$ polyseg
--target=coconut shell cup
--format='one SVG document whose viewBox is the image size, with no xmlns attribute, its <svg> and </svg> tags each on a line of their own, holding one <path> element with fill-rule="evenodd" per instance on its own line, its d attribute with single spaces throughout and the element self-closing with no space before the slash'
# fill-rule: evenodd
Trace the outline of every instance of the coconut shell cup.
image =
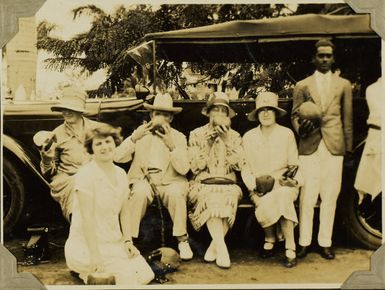
<svg viewBox="0 0 385 290">
<path fill-rule="evenodd" d="M 264 175 L 256 178 L 256 190 L 259 195 L 262 196 L 269 192 L 273 189 L 275 183 L 275 179 L 272 176 L 268 175 Z"/>
<path fill-rule="evenodd" d="M 213 125 L 216 126 L 223 126 L 227 128 L 228 129 L 229 129 L 231 125 L 231 121 L 229 117 L 225 116 L 227 117 L 219 116 L 215 116 L 217 117 L 214 117 L 213 121 Z"/>
<path fill-rule="evenodd" d="M 163 125 L 158 124 L 154 126 L 153 126 L 150 131 L 153 133 L 151 134 L 156 134 L 156 131 L 160 132 L 161 134 L 165 134 L 165 129 L 161 126 Z"/>
</svg>

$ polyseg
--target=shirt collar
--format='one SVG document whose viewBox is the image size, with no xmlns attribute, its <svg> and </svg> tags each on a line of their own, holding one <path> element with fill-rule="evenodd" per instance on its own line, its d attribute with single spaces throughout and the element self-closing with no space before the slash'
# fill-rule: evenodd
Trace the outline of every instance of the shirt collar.
<svg viewBox="0 0 385 290">
<path fill-rule="evenodd" d="M 64 122 L 65 130 L 67 134 L 71 137 L 74 137 L 78 139 L 78 140 L 83 142 L 83 140 L 85 136 L 85 132 L 88 128 L 89 127 L 87 123 L 85 118 L 82 115 L 81 119 L 82 117 L 83 124 L 83 128 L 82 132 L 78 132 L 73 129 L 67 122 Z"/>
<path fill-rule="evenodd" d="M 315 72 L 315 76 L 318 80 L 319 79 L 325 78 L 330 79 L 332 75 L 332 72 L 330 70 L 325 74 L 322 73 L 317 70 Z"/>
</svg>

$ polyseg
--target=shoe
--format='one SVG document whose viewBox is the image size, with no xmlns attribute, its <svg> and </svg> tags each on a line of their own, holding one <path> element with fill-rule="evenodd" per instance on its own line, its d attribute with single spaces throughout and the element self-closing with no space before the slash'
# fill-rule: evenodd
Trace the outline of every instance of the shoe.
<svg viewBox="0 0 385 290">
<path fill-rule="evenodd" d="M 290 268 L 295 267 L 297 264 L 297 260 L 298 259 L 294 258 L 285 257 L 284 264 L 285 267 Z"/>
<path fill-rule="evenodd" d="M 180 242 L 179 241 L 178 247 L 180 255 L 180 258 L 183 260 L 191 260 L 193 257 L 193 253 L 187 240 L 186 241 Z"/>
<path fill-rule="evenodd" d="M 207 262 L 214 262 L 216 259 L 216 250 L 215 246 L 213 242 L 211 242 L 204 256 L 204 261 Z"/>
<path fill-rule="evenodd" d="M 292 268 L 292 267 L 296 266 L 297 263 L 295 250 L 290 249 L 286 249 L 285 254 L 284 266 L 288 268 Z"/>
<path fill-rule="evenodd" d="M 230 268 L 231 264 L 229 254 L 227 248 L 225 244 L 224 244 L 219 247 L 217 247 L 217 254 L 216 261 L 216 265 L 221 268 L 226 269 Z"/>
<path fill-rule="evenodd" d="M 264 246 L 261 252 L 260 253 L 260 257 L 264 259 L 272 257 L 274 254 L 274 243 L 269 242 L 265 242 Z M 269 249 L 266 249 L 267 248 Z"/>
<path fill-rule="evenodd" d="M 308 246 L 299 246 L 297 253 L 297 258 L 303 258 L 307 256 L 309 249 L 308 251 Z"/>
<path fill-rule="evenodd" d="M 321 256 L 325 259 L 331 260 L 335 258 L 335 254 L 333 252 L 331 247 L 320 247 L 320 252 Z"/>
</svg>

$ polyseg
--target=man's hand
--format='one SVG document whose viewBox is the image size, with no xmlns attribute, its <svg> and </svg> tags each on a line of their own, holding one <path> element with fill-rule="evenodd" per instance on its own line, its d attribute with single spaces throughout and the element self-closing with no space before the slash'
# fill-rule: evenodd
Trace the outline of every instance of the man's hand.
<svg viewBox="0 0 385 290">
<path fill-rule="evenodd" d="M 305 119 L 304 119 L 300 122 L 299 131 L 299 136 L 303 138 L 306 138 L 317 126 L 315 122 L 311 120 Z"/>
<path fill-rule="evenodd" d="M 282 177 L 280 177 L 279 180 L 279 184 L 282 186 L 292 187 L 296 187 L 298 184 L 297 180 L 287 177 L 288 178 Z"/>
<path fill-rule="evenodd" d="M 146 135 L 150 133 L 150 129 L 151 130 L 153 125 L 151 121 L 149 122 L 141 125 L 135 130 L 131 136 L 131 140 L 134 144 L 135 143 Z"/>
<path fill-rule="evenodd" d="M 170 151 L 172 151 L 175 149 L 175 145 L 171 132 L 171 126 L 168 124 L 163 124 L 162 126 L 164 130 L 165 133 L 163 134 L 158 130 L 155 131 L 156 135 L 158 135 L 163 141 Z"/>
<path fill-rule="evenodd" d="M 140 252 L 134 245 L 131 240 L 126 240 L 124 244 L 125 246 L 125 250 L 128 257 L 128 258 L 132 258 L 140 254 Z"/>
<path fill-rule="evenodd" d="M 43 144 L 41 148 L 41 152 L 43 156 L 50 159 L 54 158 L 56 149 L 57 147 L 57 143 L 55 142 L 50 143 L 52 144 L 44 143 Z"/>
</svg>

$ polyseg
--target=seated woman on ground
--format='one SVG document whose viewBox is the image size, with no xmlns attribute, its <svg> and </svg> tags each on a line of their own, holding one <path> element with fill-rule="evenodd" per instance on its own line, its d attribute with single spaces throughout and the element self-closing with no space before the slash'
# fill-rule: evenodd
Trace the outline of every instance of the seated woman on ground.
<svg viewBox="0 0 385 290">
<path fill-rule="evenodd" d="M 129 197 L 128 181 L 125 171 L 112 163 L 115 149 L 122 139 L 119 130 L 107 124 L 102 124 L 87 132 L 85 144 L 86 149 L 92 156 L 92 160 L 81 168 L 75 176 L 74 197 L 72 212 L 72 219 L 69 236 L 65 246 L 65 256 L 67 265 L 72 271 L 79 273 L 79 277 L 85 282 L 95 273 L 109 273 L 118 285 L 134 285 L 147 284 L 154 278 L 154 274 L 150 267 L 133 244 L 131 239 L 130 226 L 127 217 L 130 213 L 126 210 Z"/>
</svg>

